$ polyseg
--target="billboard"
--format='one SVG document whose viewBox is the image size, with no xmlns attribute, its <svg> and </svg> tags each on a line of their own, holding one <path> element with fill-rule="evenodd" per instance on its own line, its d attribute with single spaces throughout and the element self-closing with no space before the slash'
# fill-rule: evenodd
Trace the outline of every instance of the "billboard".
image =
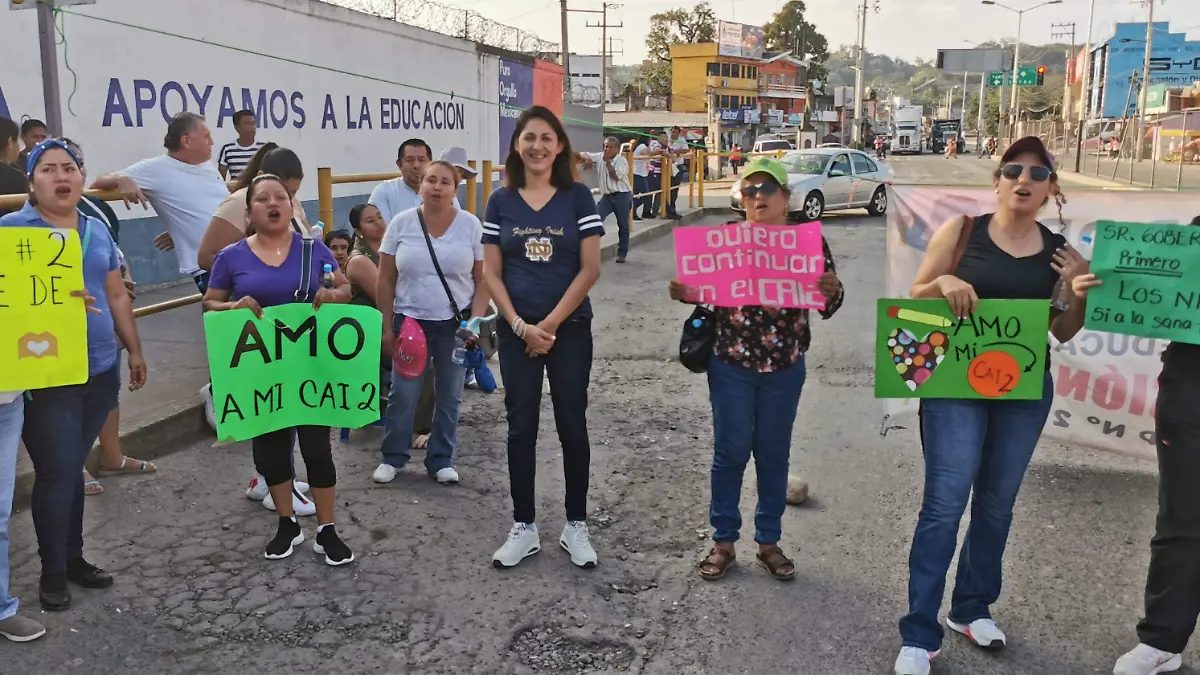
<svg viewBox="0 0 1200 675">
<path fill-rule="evenodd" d="M 1115 33 L 1101 49 L 1105 57 L 1101 117 L 1113 118 L 1136 114 L 1138 94 L 1136 86 L 1130 96 L 1130 76 L 1141 77 L 1146 46 L 1145 42 L 1147 23 L 1117 23 Z M 1162 84 L 1169 88 L 1189 87 L 1200 80 L 1200 42 L 1188 41 L 1184 32 L 1170 33 L 1168 22 L 1157 22 L 1153 24 L 1154 36 L 1151 47 L 1149 86 Z M 1098 55 L 1096 61 L 1103 61 Z"/>
<path fill-rule="evenodd" d="M 1008 71 L 1012 69 L 1013 61 L 1012 54 L 1003 49 L 938 49 L 936 67 L 949 72 L 964 73 L 977 73 L 999 71 Z"/>
<path fill-rule="evenodd" d="M 757 26 L 720 21 L 718 27 L 718 55 L 751 59 L 761 59 L 763 52 L 763 31 L 761 26 Z"/>
<path fill-rule="evenodd" d="M 534 93 L 534 68 L 526 64 L 500 58 L 499 68 L 498 107 L 498 152 L 497 157 L 501 162 L 506 158 L 510 147 L 510 142 L 516 126 L 516 121 L 524 109 L 533 105 Z"/>
</svg>

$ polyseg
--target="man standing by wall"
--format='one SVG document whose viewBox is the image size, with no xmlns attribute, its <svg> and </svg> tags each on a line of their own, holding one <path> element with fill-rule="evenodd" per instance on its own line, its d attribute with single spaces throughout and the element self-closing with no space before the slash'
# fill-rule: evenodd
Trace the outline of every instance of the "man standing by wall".
<svg viewBox="0 0 1200 675">
<path fill-rule="evenodd" d="M 392 219 L 398 214 L 421 204 L 421 198 L 419 192 L 425 169 L 433 159 L 431 147 L 423 139 L 413 138 L 404 141 L 399 148 L 396 164 L 401 173 L 401 177 L 382 182 L 375 187 L 369 198 L 368 203 L 378 208 L 384 221 L 390 224 Z M 456 208 L 462 208 L 456 196 L 453 203 Z"/>
<path fill-rule="evenodd" d="M 45 123 L 40 120 L 31 118 L 24 121 L 21 125 L 20 130 L 23 149 L 20 154 L 17 161 L 18 167 L 23 173 L 26 169 L 25 166 L 28 154 L 37 144 L 47 139 L 48 135 L 47 129 Z"/>
<path fill-rule="evenodd" d="M 643 138 L 638 137 L 629 141 L 633 157 L 633 194 L 644 194 L 650 190 L 648 179 L 648 161 L 644 157 L 650 154 L 650 149 Z M 646 210 L 650 208 L 653 200 L 649 197 L 637 197 L 635 203 L 634 220 L 642 220 Z"/>
<path fill-rule="evenodd" d="M 668 204 L 668 217 L 672 219 L 679 219 L 680 217 L 677 212 L 677 201 L 680 183 L 688 179 L 690 169 L 687 165 L 690 148 L 680 127 L 676 126 L 671 129 L 670 142 L 668 148 L 670 152 L 675 158 L 673 162 L 671 183 L 672 187 Z"/>
<path fill-rule="evenodd" d="M 619 142 L 614 136 L 605 139 L 603 153 L 576 153 L 578 159 L 586 169 L 597 169 L 601 197 L 596 207 L 602 223 L 611 214 L 615 214 L 618 225 L 619 239 L 616 263 L 626 263 L 629 245 L 629 219 L 632 206 L 632 190 L 628 180 L 629 165 L 626 159 L 620 155 Z"/>
<path fill-rule="evenodd" d="M 230 181 L 238 180 L 242 172 L 251 159 L 264 144 L 256 139 L 257 124 L 254 114 L 251 110 L 246 109 L 235 113 L 233 117 L 234 128 L 238 135 L 236 140 L 223 145 L 218 155 L 218 169 L 223 179 Z"/>
</svg>

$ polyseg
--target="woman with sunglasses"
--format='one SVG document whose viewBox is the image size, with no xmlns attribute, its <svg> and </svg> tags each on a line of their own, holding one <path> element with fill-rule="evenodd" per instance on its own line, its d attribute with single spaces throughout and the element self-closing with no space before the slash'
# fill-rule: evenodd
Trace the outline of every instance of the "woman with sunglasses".
<svg viewBox="0 0 1200 675">
<path fill-rule="evenodd" d="M 896 675 L 927 675 L 945 634 L 939 619 L 949 565 L 954 555 L 960 521 L 970 499 L 971 519 L 962 549 L 946 625 L 983 649 L 1000 649 L 1007 640 L 990 615 L 990 606 L 1000 597 L 1003 559 L 1017 494 L 1049 413 L 1053 397 L 1048 348 L 1042 399 L 1030 401 L 946 399 L 922 399 L 920 406 L 920 432 L 925 464 L 924 497 L 909 556 L 908 613 L 898 622 L 903 645 L 894 666 Z M 1053 233 L 1036 219 L 1043 206 L 1054 198 L 1060 211 L 1063 203 L 1051 155 L 1037 137 L 1026 137 L 1009 146 L 995 175 L 996 211 L 971 219 L 959 216 L 945 223 L 931 239 L 911 292 L 913 298 L 945 298 L 956 317 L 970 316 L 980 299 L 1046 299 L 1051 317 L 1051 332 L 1060 343 L 1070 341 L 1084 324 L 1085 301 L 1078 297 L 1066 309 L 1048 306 L 1059 284 L 1069 285 L 1076 277 L 1087 273 L 1088 263 L 1058 234 Z"/>
<path fill-rule="evenodd" d="M 754 458 L 757 479 L 758 503 L 755 519 L 755 540 L 758 546 L 757 560 L 774 578 L 785 581 L 795 578 L 795 565 L 779 546 L 785 507 L 792 432 L 806 375 L 805 356 L 811 342 L 809 310 L 751 305 L 733 308 L 715 308 L 715 351 L 707 370 L 714 429 L 714 450 L 711 471 L 710 521 L 715 545 L 699 565 L 699 576 L 710 581 L 722 578 L 737 559 L 735 547 L 741 532 L 740 498 L 744 473 L 750 458 Z M 790 192 L 786 167 L 775 159 L 753 158 L 744 165 L 741 193 L 749 221 L 764 225 L 787 226 Z M 833 316 L 843 303 L 844 293 L 828 244 L 822 239 L 825 270 L 818 284 L 827 304 L 819 313 L 825 320 Z M 693 302 L 697 292 L 674 280 L 668 290 L 674 300 Z"/>
<path fill-rule="evenodd" d="M 1114 675 L 1151 675 L 1176 671 L 1182 666 L 1182 655 L 1195 629 L 1200 611 L 1200 494 L 1196 489 L 1200 481 L 1200 345 L 1172 341 L 1164 351 L 1155 410 L 1155 433 L 1159 473 L 1159 503 L 1155 534 L 1152 540 L 1148 576 L 1145 586 L 1145 615 L 1136 627 L 1140 643 L 1118 659 L 1112 671 Z M 1092 273 L 1075 278 L 1073 289 L 1077 296 L 1085 297 L 1089 290 L 1101 284 Z M 1200 215 L 1189 224 L 1200 227 Z"/>
<path fill-rule="evenodd" d="M 113 584 L 112 576 L 83 558 L 84 464 L 109 414 L 117 406 L 120 387 L 118 337 L 128 350 L 129 388 L 133 392 L 145 384 L 147 372 L 129 296 L 122 277 L 116 246 L 103 222 L 83 215 L 78 209 L 84 182 L 79 157 L 61 140 L 46 140 L 34 147 L 27 159 L 30 192 L 27 204 L 19 211 L 0 218 L 0 227 L 29 227 L 77 230 L 83 254 L 83 275 L 86 292 L 71 293 L 94 296 L 94 305 L 87 318 L 88 378 L 84 384 L 39 389 L 26 394 L 22 436 L 36 474 L 30 503 L 42 566 L 39 593 L 43 609 L 54 612 L 68 609 L 72 600 L 68 581 L 84 588 L 107 588 Z"/>
<path fill-rule="evenodd" d="M 302 301 L 319 308 L 321 304 L 349 302 L 349 285 L 338 269 L 333 269 L 334 288 L 324 288 L 321 283 L 323 266 L 335 264 L 331 252 L 318 240 L 311 241 L 311 260 L 306 260 L 304 234 L 293 227 L 293 197 L 283 179 L 270 174 L 260 174 L 251 179 L 245 195 L 251 235 L 221 251 L 215 258 L 203 303 L 204 311 L 250 310 L 261 319 L 264 308 Z M 354 561 L 353 553 L 338 536 L 334 528 L 336 471 L 332 456 L 329 426 L 305 425 L 268 432 L 253 439 L 255 460 L 279 512 L 277 535 L 266 545 L 265 558 L 273 560 L 289 557 L 305 537 L 295 517 L 291 497 L 295 496 L 293 458 L 294 438 L 298 438 L 310 482 L 318 524 L 313 550 L 333 567 Z M 309 283 L 303 294 L 297 289 L 305 280 Z"/>
</svg>

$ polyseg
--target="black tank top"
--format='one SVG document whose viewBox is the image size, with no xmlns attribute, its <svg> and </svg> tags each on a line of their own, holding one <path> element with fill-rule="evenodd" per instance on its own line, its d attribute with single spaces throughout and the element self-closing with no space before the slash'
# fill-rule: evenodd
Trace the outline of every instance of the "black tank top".
<svg viewBox="0 0 1200 675">
<path fill-rule="evenodd" d="M 1015 258 L 997 246 L 989 235 L 989 226 L 993 214 L 986 214 L 975 218 L 974 227 L 960 263 L 953 274 L 971 285 L 980 299 L 1051 299 L 1060 277 L 1051 267 L 1054 251 L 1066 245 L 1066 239 L 1038 223 L 1043 242 L 1043 249 L 1036 254 L 1020 258 Z"/>
</svg>

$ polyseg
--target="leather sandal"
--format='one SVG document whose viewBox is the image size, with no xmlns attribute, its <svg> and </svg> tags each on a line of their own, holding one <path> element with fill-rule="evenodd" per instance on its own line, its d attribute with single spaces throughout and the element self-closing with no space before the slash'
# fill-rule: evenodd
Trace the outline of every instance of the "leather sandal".
<svg viewBox="0 0 1200 675">
<path fill-rule="evenodd" d="M 775 579 L 785 581 L 792 580 L 795 576 L 796 571 L 794 562 L 788 558 L 778 546 L 772 546 L 761 550 L 756 556 L 759 561 Z"/>
<path fill-rule="evenodd" d="M 736 553 L 718 547 L 714 547 L 699 564 L 699 573 L 702 578 L 709 581 L 720 580 L 736 562 Z"/>
</svg>

